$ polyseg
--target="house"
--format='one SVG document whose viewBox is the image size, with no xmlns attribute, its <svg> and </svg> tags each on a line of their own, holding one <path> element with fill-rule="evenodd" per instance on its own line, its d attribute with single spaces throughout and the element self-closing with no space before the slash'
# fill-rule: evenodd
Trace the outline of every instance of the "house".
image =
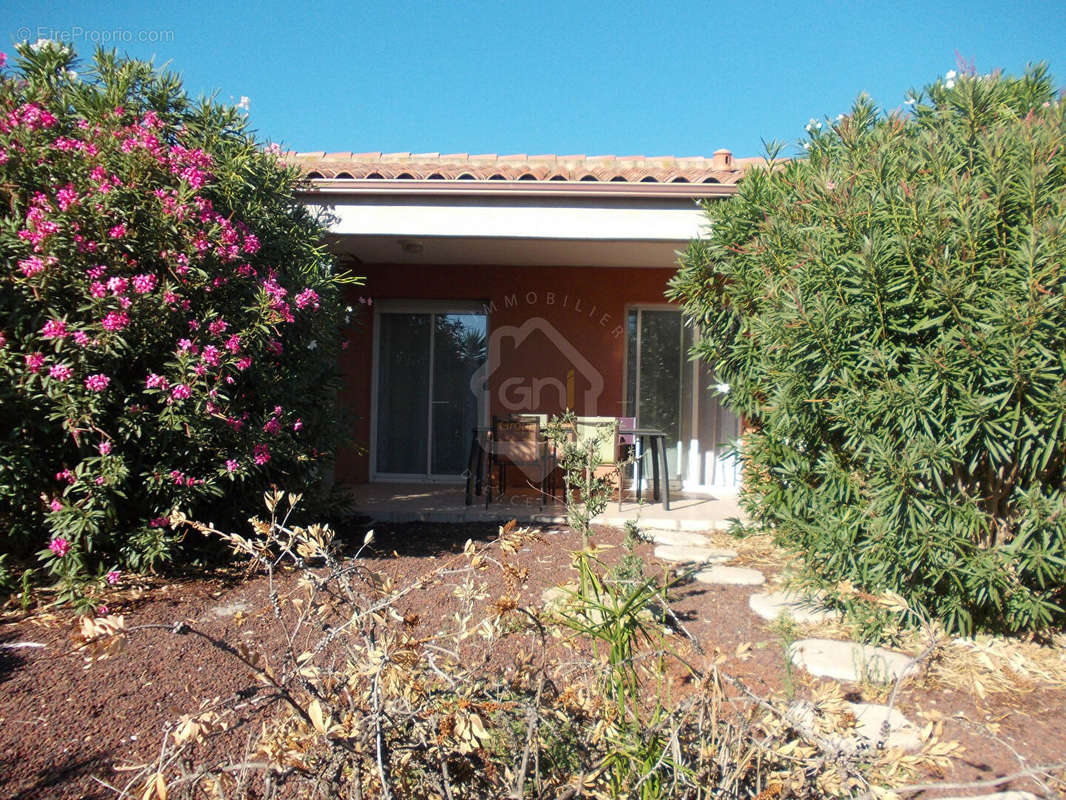
<svg viewBox="0 0 1066 800">
<path fill-rule="evenodd" d="M 681 249 L 702 231 L 705 220 L 698 203 L 728 197 L 752 159 L 734 159 L 727 149 L 706 158 L 651 158 L 351 153 L 288 154 L 312 182 L 303 202 L 331 210 L 329 243 L 346 267 L 367 279 L 355 296 L 370 301 L 365 327 L 351 342 L 344 363 L 346 402 L 360 414 L 356 435 L 365 447 L 340 454 L 336 476 L 344 482 L 458 481 L 466 468 L 472 429 L 495 417 L 517 412 L 558 413 L 568 407 L 583 415 L 635 417 L 640 425 L 668 433 L 671 484 L 692 491 L 732 491 L 739 479 L 735 464 L 726 452 L 739 433 L 738 420 L 716 400 L 713 366 L 687 360 L 693 332 L 663 295 Z"/>
</svg>

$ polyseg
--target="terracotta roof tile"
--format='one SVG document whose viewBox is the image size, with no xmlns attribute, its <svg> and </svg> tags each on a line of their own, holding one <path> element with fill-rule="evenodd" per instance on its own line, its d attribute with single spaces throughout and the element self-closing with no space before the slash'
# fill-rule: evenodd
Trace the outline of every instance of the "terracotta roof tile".
<svg viewBox="0 0 1066 800">
<path fill-rule="evenodd" d="M 764 163 L 762 158 L 734 158 L 729 150 L 717 150 L 712 157 L 674 157 L 553 155 L 437 153 L 324 152 L 286 153 L 283 159 L 298 166 L 310 177 L 329 179 L 335 178 L 401 180 L 502 180 L 569 181 L 689 183 L 706 183 L 735 184 L 751 165 Z"/>
</svg>

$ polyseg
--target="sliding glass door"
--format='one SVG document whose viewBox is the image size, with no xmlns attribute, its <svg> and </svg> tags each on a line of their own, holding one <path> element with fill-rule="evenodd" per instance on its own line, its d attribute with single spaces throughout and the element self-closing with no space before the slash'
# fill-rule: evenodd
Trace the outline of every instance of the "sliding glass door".
<svg viewBox="0 0 1066 800">
<path fill-rule="evenodd" d="M 375 373 L 374 436 L 372 448 L 372 477 L 383 479 L 458 479 L 465 470 L 473 428 L 485 422 L 481 417 L 486 403 L 471 390 L 471 377 L 486 362 L 487 318 L 479 306 L 414 304 L 379 307 L 375 319 Z"/>
<path fill-rule="evenodd" d="M 679 480 L 684 489 L 696 491 L 732 491 L 739 485 L 740 476 L 736 460 L 730 451 L 741 432 L 738 418 L 722 405 L 713 370 L 703 362 L 689 360 L 688 354 L 693 342 L 693 329 L 684 324 L 679 310 L 658 308 L 632 308 L 627 314 L 626 416 L 635 416 L 638 426 L 665 431 L 668 442 L 668 463 L 672 480 Z"/>
</svg>

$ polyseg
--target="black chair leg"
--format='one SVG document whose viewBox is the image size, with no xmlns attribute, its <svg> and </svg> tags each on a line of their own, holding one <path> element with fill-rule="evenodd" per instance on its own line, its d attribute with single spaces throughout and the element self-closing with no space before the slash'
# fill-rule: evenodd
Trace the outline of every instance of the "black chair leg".
<svg viewBox="0 0 1066 800">
<path fill-rule="evenodd" d="M 662 501 L 665 512 L 670 510 L 669 485 L 669 469 L 665 441 L 663 441 L 660 448 L 662 464 Z"/>
<path fill-rule="evenodd" d="M 653 499 L 656 503 L 661 501 L 660 484 L 660 471 L 659 448 L 659 444 L 656 437 L 651 437 L 653 481 Z"/>
</svg>

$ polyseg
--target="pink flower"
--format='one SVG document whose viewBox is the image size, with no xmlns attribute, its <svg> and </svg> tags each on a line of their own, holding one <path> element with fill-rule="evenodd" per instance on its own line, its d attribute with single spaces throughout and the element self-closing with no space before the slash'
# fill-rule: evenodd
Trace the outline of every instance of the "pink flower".
<svg viewBox="0 0 1066 800">
<path fill-rule="evenodd" d="M 26 277 L 30 277 L 44 270 L 46 265 L 44 261 L 38 256 L 30 256 L 29 258 L 23 259 L 18 262 L 19 269 Z"/>
<path fill-rule="evenodd" d="M 277 435 L 281 430 L 280 423 L 276 417 L 272 417 L 263 425 L 263 431 L 271 435 Z"/>
<path fill-rule="evenodd" d="M 216 336 L 226 331 L 228 324 L 224 319 L 218 319 L 211 322 L 208 327 L 211 334 Z"/>
<path fill-rule="evenodd" d="M 0 52 L 0 67 L 2 67 L 6 64 L 6 60 L 7 58 L 6 53 L 2 52 Z"/>
<path fill-rule="evenodd" d="M 73 370 L 68 366 L 64 364 L 55 364 L 49 368 L 49 377 L 59 381 L 66 381 L 72 376 Z"/>
<path fill-rule="evenodd" d="M 236 368 L 241 371 L 248 369 L 252 363 L 252 359 L 249 357 L 241 357 L 236 363 Z"/>
<path fill-rule="evenodd" d="M 227 471 L 232 473 L 237 470 L 239 466 L 239 461 L 232 459 L 228 459 L 225 464 Z"/>
<path fill-rule="evenodd" d="M 150 520 L 149 525 L 154 528 L 168 527 L 170 523 L 169 517 L 157 517 Z M 180 483 L 181 479 L 176 479 L 176 482 Z"/>
<path fill-rule="evenodd" d="M 225 346 L 231 353 L 236 354 L 240 350 L 241 338 L 239 335 L 233 335 L 226 341 Z"/>
<path fill-rule="evenodd" d="M 121 574 L 118 570 L 111 570 L 106 574 L 105 578 L 106 582 L 110 585 L 116 585 L 120 582 Z"/>
<path fill-rule="evenodd" d="M 58 512 L 62 510 L 62 502 L 57 498 L 53 498 L 49 504 L 49 507 L 52 512 Z"/>
<path fill-rule="evenodd" d="M 25 356 L 25 363 L 27 370 L 31 373 L 37 373 L 41 368 L 44 365 L 45 359 L 42 353 L 38 352 L 34 352 Z"/>
<path fill-rule="evenodd" d="M 62 339 L 69 335 L 65 320 L 54 319 L 49 321 L 42 327 L 41 334 L 44 338 L 50 339 L 55 338 Z"/>
<path fill-rule="evenodd" d="M 208 345 L 203 349 L 202 358 L 206 363 L 212 366 L 219 366 L 221 353 L 214 345 Z"/>
<path fill-rule="evenodd" d="M 171 292 L 165 293 L 163 298 L 165 303 L 170 304 L 176 303 L 178 299 L 177 295 Z"/>
<path fill-rule="evenodd" d="M 146 273 L 135 276 L 132 280 L 134 291 L 140 294 L 144 294 L 150 292 L 155 288 L 157 281 L 157 277 L 152 274 Z"/>
<path fill-rule="evenodd" d="M 102 298 L 106 296 L 108 291 L 106 285 L 98 280 L 91 283 L 90 290 L 91 296 L 95 298 Z"/>
<path fill-rule="evenodd" d="M 158 388 L 166 391 L 168 387 L 168 382 L 166 378 L 160 375 L 153 373 L 149 373 L 146 379 L 146 388 L 152 389 L 154 388 Z"/>
<path fill-rule="evenodd" d="M 102 475 L 96 477 L 95 482 L 96 485 L 100 486 L 104 485 L 105 481 L 105 479 Z"/>
<path fill-rule="evenodd" d="M 49 548 L 57 557 L 62 558 L 70 551 L 70 543 L 65 539 L 61 537 L 54 537 L 49 544 Z"/>
<path fill-rule="evenodd" d="M 181 338 L 178 343 L 178 347 L 179 351 L 183 352 L 187 352 L 192 350 L 194 346 L 191 340 L 185 338 Z"/>
<path fill-rule="evenodd" d="M 108 606 L 104 605 L 100 605 L 97 609 L 96 612 L 98 616 L 108 616 L 110 612 Z"/>
<path fill-rule="evenodd" d="M 77 203 L 78 199 L 78 195 L 72 184 L 68 184 L 57 192 L 57 205 L 61 211 L 65 211 L 71 206 Z"/>
<path fill-rule="evenodd" d="M 107 455 L 111 452 L 112 448 L 112 443 L 107 440 L 102 440 L 98 446 L 98 450 L 101 455 Z"/>
<path fill-rule="evenodd" d="M 109 237 L 113 239 L 118 239 L 122 238 L 127 234 L 127 230 L 124 224 L 120 222 L 120 224 L 112 227 L 109 231 Z"/>
<path fill-rule="evenodd" d="M 296 295 L 295 301 L 298 309 L 302 309 L 310 305 L 313 310 L 318 310 L 320 306 L 318 294 L 313 290 L 308 288 Z"/>
<path fill-rule="evenodd" d="M 92 280 L 97 280 L 105 274 L 107 269 L 105 265 L 97 265 L 86 270 L 86 275 Z"/>
<path fill-rule="evenodd" d="M 58 481 L 65 481 L 70 484 L 75 484 L 76 478 L 73 472 L 69 469 L 65 469 L 56 473 L 55 478 Z"/>
<path fill-rule="evenodd" d="M 254 446 L 253 452 L 254 462 L 258 465 L 265 465 L 270 459 L 270 455 L 268 447 L 264 444 L 258 444 Z"/>
<path fill-rule="evenodd" d="M 191 394 L 190 388 L 184 384 L 176 384 L 171 391 L 171 397 L 175 400 L 183 400 L 189 398 Z"/>
<path fill-rule="evenodd" d="M 99 373 L 88 376 L 85 380 L 84 384 L 87 389 L 96 392 L 100 392 L 106 389 L 110 382 L 110 378 L 106 374 Z"/>
<path fill-rule="evenodd" d="M 298 418 L 293 426 L 293 432 L 299 432 L 303 426 L 302 419 Z"/>
<path fill-rule="evenodd" d="M 107 288 L 115 295 L 119 295 L 124 294 L 128 287 L 128 281 L 122 277 L 117 276 L 110 278 L 107 282 Z"/>
<path fill-rule="evenodd" d="M 83 331 L 78 330 L 73 333 L 73 338 L 76 344 L 81 347 L 85 347 L 90 344 L 90 340 L 87 334 Z"/>
<path fill-rule="evenodd" d="M 106 331 L 116 332 L 126 327 L 129 323 L 129 315 L 124 311 L 120 312 L 110 312 L 102 320 L 102 326 Z"/>
<path fill-rule="evenodd" d="M 283 349 L 282 343 L 278 340 L 274 339 L 269 341 L 267 345 L 267 349 L 276 356 L 282 355 Z"/>
</svg>

